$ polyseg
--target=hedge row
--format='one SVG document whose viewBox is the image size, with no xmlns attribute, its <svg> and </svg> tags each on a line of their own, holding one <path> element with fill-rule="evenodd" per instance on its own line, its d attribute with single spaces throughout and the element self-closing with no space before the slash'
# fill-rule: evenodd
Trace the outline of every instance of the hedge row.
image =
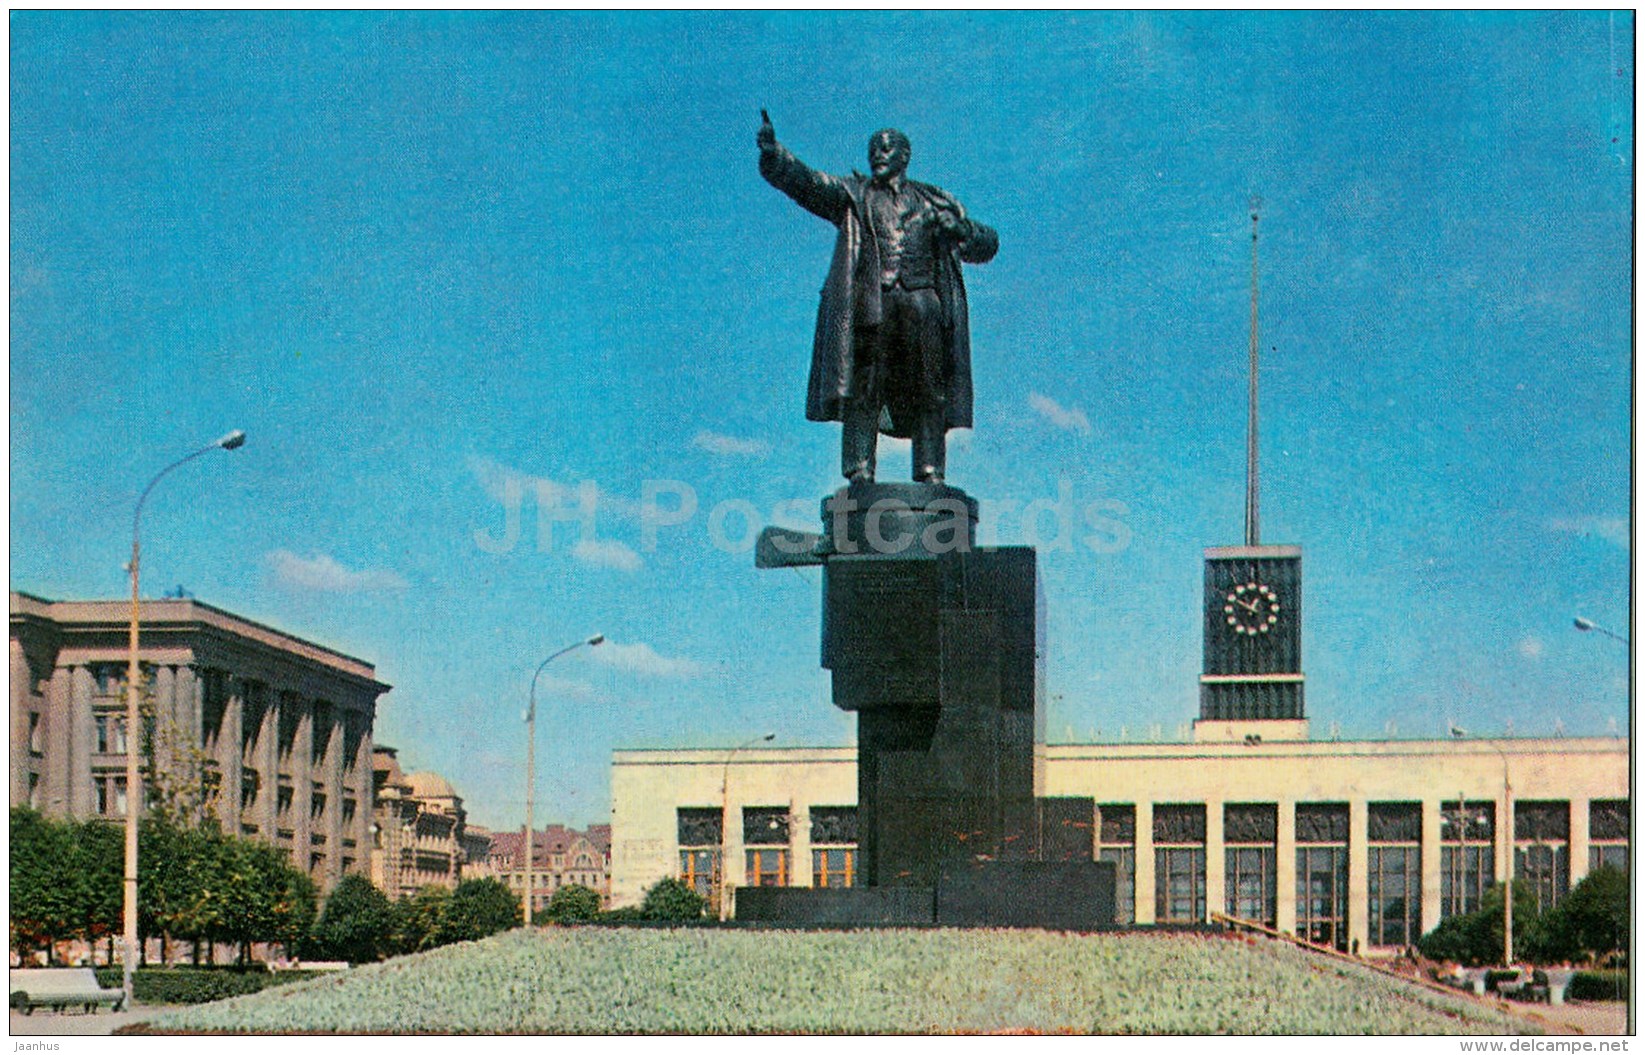
<svg viewBox="0 0 1645 1055">
<path fill-rule="evenodd" d="M 1597 970 L 1579 972 L 1573 978 L 1567 990 L 1567 998 L 1574 1000 L 1626 1000 L 1629 992 L 1628 970 Z"/>
<path fill-rule="evenodd" d="M 134 973 L 133 993 L 136 1003 L 166 1005 L 199 1004 L 251 993 L 317 976 L 325 972 L 298 970 L 278 971 L 180 967 L 176 968 L 142 968 Z M 121 968 L 115 967 L 97 967 L 96 974 L 99 984 L 108 988 L 119 988 L 123 983 Z"/>
</svg>

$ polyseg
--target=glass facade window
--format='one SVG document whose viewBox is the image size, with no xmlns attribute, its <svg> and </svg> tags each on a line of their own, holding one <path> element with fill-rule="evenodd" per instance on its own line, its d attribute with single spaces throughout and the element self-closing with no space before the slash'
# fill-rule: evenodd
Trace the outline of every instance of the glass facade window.
<svg viewBox="0 0 1645 1055">
<path fill-rule="evenodd" d="M 1135 889 L 1135 849 L 1131 846 L 1105 846 L 1099 851 L 1098 860 L 1114 864 L 1116 877 L 1115 896 L 1115 923 L 1135 923 L 1134 893 Z"/>
<path fill-rule="evenodd" d="M 1589 863 L 1589 872 L 1594 871 L 1602 867 L 1610 867 L 1626 873 L 1629 869 L 1629 856 L 1627 843 L 1621 844 L 1598 844 L 1590 846 Z"/>
<path fill-rule="evenodd" d="M 1513 826 L 1515 841 L 1514 877 L 1528 882 L 1534 894 L 1539 914 L 1559 903 L 1569 891 L 1569 859 L 1570 805 L 1568 801 L 1523 800 L 1513 804 Z"/>
<path fill-rule="evenodd" d="M 1156 921 L 1162 923 L 1197 923 L 1205 921 L 1205 849 L 1198 847 L 1156 847 Z"/>
<path fill-rule="evenodd" d="M 1348 806 L 1344 803 L 1300 803 L 1296 808 L 1296 933 L 1308 942 L 1347 951 L 1348 851 L 1347 843 L 1349 826 Z"/>
<path fill-rule="evenodd" d="M 1397 846 L 1372 845 L 1368 853 L 1369 941 L 1374 946 L 1409 947 L 1421 936 L 1421 853 L 1419 845 Z"/>
<path fill-rule="evenodd" d="M 701 896 L 711 900 L 716 896 L 721 878 L 721 848 L 723 829 L 723 813 L 720 807 L 682 807 L 677 809 L 677 839 L 680 863 L 679 878 Z"/>
<path fill-rule="evenodd" d="M 1347 951 L 1346 917 L 1348 866 L 1347 846 L 1318 845 L 1297 847 L 1297 934 L 1308 942 Z"/>
<path fill-rule="evenodd" d="M 127 808 L 127 787 L 125 775 L 101 774 L 94 778 L 98 813 L 105 816 L 124 816 Z"/>
<path fill-rule="evenodd" d="M 1606 866 L 1615 868 L 1626 873 L 1629 869 L 1629 846 L 1630 812 L 1628 799 L 1614 800 L 1592 800 L 1589 805 L 1589 836 L 1590 840 L 1589 861 L 1590 872 Z"/>
<path fill-rule="evenodd" d="M 1453 800 L 1441 806 L 1441 918 L 1467 914 L 1478 911 L 1484 893 L 1495 881 L 1495 802 Z"/>
<path fill-rule="evenodd" d="M 787 886 L 789 874 L 789 850 L 785 848 L 763 848 L 746 850 L 746 861 L 747 873 L 744 885 L 755 887 L 768 887 Z"/>
<path fill-rule="evenodd" d="M 814 848 L 812 852 L 813 866 L 813 886 L 820 888 L 848 888 L 855 885 L 855 867 L 856 849 L 849 847 Z"/>
<path fill-rule="evenodd" d="M 94 715 L 94 723 L 97 752 L 105 754 L 123 754 L 127 752 L 126 723 L 124 716 L 111 712 Z"/>
<path fill-rule="evenodd" d="M 1096 860 L 1114 863 L 1116 876 L 1115 899 L 1116 923 L 1135 923 L 1135 806 L 1127 803 L 1107 803 L 1098 805 L 1099 846 Z"/>
<path fill-rule="evenodd" d="M 1569 849 L 1567 845 L 1538 843 L 1516 847 L 1514 878 L 1529 885 L 1535 897 L 1538 914 L 1551 908 L 1564 898 L 1569 889 Z"/>
<path fill-rule="evenodd" d="M 1205 806 L 1201 804 L 1162 804 L 1154 806 L 1153 833 L 1155 848 L 1156 921 L 1163 923 L 1197 923 L 1206 920 L 1205 881 Z"/>
<path fill-rule="evenodd" d="M 1277 884 L 1276 873 L 1277 805 L 1270 803 L 1231 803 L 1224 806 L 1224 820 L 1226 912 L 1232 916 L 1273 927 L 1277 920 Z"/>
<path fill-rule="evenodd" d="M 1227 909 L 1229 915 L 1273 927 L 1277 919 L 1276 847 L 1272 846 L 1230 846 L 1225 849 Z"/>
</svg>

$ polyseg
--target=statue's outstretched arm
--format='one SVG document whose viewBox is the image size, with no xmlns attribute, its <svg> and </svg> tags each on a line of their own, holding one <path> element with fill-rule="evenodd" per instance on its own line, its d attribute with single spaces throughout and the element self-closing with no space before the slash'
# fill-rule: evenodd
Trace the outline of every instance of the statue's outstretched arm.
<svg viewBox="0 0 1645 1055">
<path fill-rule="evenodd" d="M 958 243 L 957 250 L 961 260 L 967 263 L 979 264 L 988 262 L 997 254 L 999 244 L 997 232 L 992 228 L 974 221 L 967 220 L 970 230 L 965 238 Z"/>
<path fill-rule="evenodd" d="M 776 140 L 771 124 L 762 111 L 763 121 L 756 140 L 760 148 L 759 170 L 765 179 L 810 212 L 837 225 L 851 206 L 851 197 L 843 182 L 836 177 L 814 170 L 802 162 Z"/>
</svg>

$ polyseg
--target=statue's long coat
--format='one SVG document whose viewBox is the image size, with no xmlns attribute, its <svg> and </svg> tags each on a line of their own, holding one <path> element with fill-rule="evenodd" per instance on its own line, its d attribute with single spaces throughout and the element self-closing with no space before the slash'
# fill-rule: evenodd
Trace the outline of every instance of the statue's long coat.
<svg viewBox="0 0 1645 1055">
<path fill-rule="evenodd" d="M 865 200 L 868 178 L 856 173 L 843 178 L 811 170 L 780 145 L 761 154 L 761 175 L 807 210 L 837 225 L 838 235 L 830 269 L 820 296 L 805 414 L 812 421 L 842 421 L 844 403 L 852 395 L 856 344 L 861 329 L 881 324 L 882 315 L 878 245 L 870 233 Z M 992 229 L 971 221 L 969 238 L 936 257 L 936 290 L 943 306 L 946 353 L 946 428 L 969 428 L 972 424 L 972 388 L 967 303 L 960 262 L 985 263 L 997 253 L 998 237 Z M 966 218 L 959 203 L 939 188 L 907 179 L 903 187 L 925 197 L 934 207 Z M 881 430 L 894 436 L 910 437 L 912 423 L 882 416 Z"/>
</svg>

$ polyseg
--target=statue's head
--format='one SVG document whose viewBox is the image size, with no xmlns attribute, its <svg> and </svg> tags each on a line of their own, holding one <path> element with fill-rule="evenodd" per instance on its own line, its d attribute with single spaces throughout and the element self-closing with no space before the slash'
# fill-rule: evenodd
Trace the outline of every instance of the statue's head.
<svg viewBox="0 0 1645 1055">
<path fill-rule="evenodd" d="M 893 128 L 887 128 L 874 133 L 870 140 L 868 150 L 870 169 L 874 178 L 882 180 L 894 178 L 903 174 L 907 168 L 911 154 L 911 144 L 903 133 Z"/>
</svg>

